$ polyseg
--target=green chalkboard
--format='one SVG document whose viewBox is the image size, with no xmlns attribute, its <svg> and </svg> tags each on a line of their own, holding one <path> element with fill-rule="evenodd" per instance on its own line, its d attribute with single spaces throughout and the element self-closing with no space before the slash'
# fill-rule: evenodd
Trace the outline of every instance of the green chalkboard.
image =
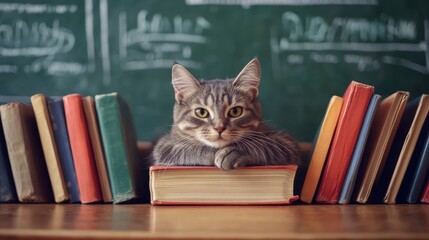
<svg viewBox="0 0 429 240">
<path fill-rule="evenodd" d="M 397 0 L 175 0 L 168 1 L 150 0 L 141 1 L 120 0 L 8 1 L 0 0 L 0 95 L 31 95 L 39 92 L 55 96 L 76 93 L 91 95 L 117 91 L 130 103 L 137 127 L 139 140 L 150 140 L 169 130 L 172 120 L 171 113 L 174 100 L 170 81 L 172 63 L 176 61 L 187 67 L 196 77 L 205 79 L 234 77 L 248 61 L 257 55 L 262 65 L 262 75 L 260 98 L 263 104 L 265 120 L 280 129 L 287 130 L 302 141 L 311 141 L 322 118 L 329 99 L 332 95 L 342 95 L 348 84 L 353 80 L 374 85 L 377 93 L 386 96 L 398 90 L 410 91 L 413 97 L 429 92 L 429 2 L 424 0 L 415 1 Z"/>
</svg>

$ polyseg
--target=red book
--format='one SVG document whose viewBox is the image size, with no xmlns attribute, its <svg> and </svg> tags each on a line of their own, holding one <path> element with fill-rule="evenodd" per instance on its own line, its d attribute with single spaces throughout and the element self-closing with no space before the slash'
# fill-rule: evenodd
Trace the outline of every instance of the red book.
<svg viewBox="0 0 429 240">
<path fill-rule="evenodd" d="M 227 171 L 223 171 L 216 167 L 192 166 L 152 166 L 150 169 L 150 181 L 151 203 L 155 205 L 278 205 L 289 204 L 298 199 L 298 196 L 294 195 L 294 180 L 297 168 L 297 165 L 284 165 L 280 166 L 264 166 L 246 167 Z"/>
<path fill-rule="evenodd" d="M 63 97 L 66 121 L 73 158 L 82 203 L 89 203 L 101 201 L 103 200 L 98 176 L 92 147 L 89 136 L 87 124 L 81 100 L 81 96 L 78 94 L 72 94 Z"/>
<path fill-rule="evenodd" d="M 429 203 L 429 177 L 426 182 L 425 188 L 422 194 L 420 202 L 421 201 L 423 203 Z"/>
<path fill-rule="evenodd" d="M 353 81 L 352 81 L 343 96 L 343 103 L 338 122 L 336 131 L 335 131 L 330 150 L 325 167 L 316 198 L 316 202 L 323 203 L 336 203 L 338 200 L 349 164 L 367 109 L 369 103 L 374 92 L 374 87 Z"/>
</svg>

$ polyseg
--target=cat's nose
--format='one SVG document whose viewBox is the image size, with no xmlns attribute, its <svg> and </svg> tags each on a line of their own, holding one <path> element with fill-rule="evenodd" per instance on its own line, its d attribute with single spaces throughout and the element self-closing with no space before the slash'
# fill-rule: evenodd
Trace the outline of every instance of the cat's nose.
<svg viewBox="0 0 429 240">
<path fill-rule="evenodd" d="M 218 128 L 213 128 L 220 134 L 226 130 L 226 127 L 216 127 Z"/>
</svg>

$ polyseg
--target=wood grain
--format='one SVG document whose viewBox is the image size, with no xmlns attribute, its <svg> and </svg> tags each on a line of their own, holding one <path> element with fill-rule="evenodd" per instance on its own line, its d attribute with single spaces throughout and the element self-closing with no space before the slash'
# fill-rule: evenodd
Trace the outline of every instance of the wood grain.
<svg viewBox="0 0 429 240">
<path fill-rule="evenodd" d="M 278 206 L 212 206 L 208 207 L 188 206 L 153 206 L 144 204 L 128 205 L 118 205 L 102 204 L 98 205 L 62 204 L 1 204 L 0 209 L 0 239 L 119 239 L 224 239 L 429 239 L 429 205 L 302 205 Z"/>
</svg>

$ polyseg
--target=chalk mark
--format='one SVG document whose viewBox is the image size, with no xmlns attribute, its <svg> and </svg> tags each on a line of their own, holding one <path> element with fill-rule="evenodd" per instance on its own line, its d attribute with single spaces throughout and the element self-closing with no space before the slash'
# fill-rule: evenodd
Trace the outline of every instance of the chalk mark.
<svg viewBox="0 0 429 240">
<path fill-rule="evenodd" d="M 101 33 L 100 34 L 101 40 L 100 38 L 101 44 L 102 66 L 103 70 L 103 82 L 106 86 L 111 84 L 110 60 L 109 45 L 108 19 L 108 9 L 107 0 L 100 0 L 100 6 L 99 4 L 100 12 L 100 25 L 101 25 L 100 29 Z"/>
</svg>

